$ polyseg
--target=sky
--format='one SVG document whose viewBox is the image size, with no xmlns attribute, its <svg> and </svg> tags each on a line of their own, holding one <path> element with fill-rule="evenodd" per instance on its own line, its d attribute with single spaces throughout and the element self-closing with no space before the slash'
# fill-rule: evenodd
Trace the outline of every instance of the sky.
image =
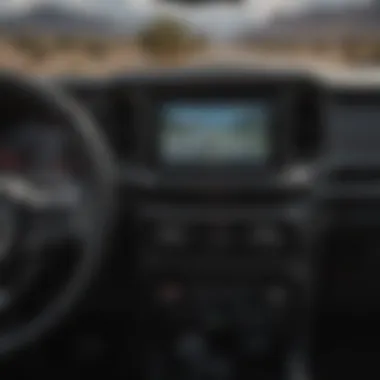
<svg viewBox="0 0 380 380">
<path fill-rule="evenodd" d="M 177 16 L 190 22 L 202 30 L 214 32 L 215 34 L 232 33 L 234 29 L 239 30 L 243 25 L 255 23 L 258 24 L 265 22 L 277 13 L 291 13 L 301 9 L 313 6 L 333 6 L 338 7 L 353 4 L 368 4 L 372 0 L 242 0 L 242 5 L 238 6 L 211 6 L 199 8 L 193 8 L 181 6 L 164 6 L 156 0 L 0 0 L 0 13 L 8 11 L 22 10 L 39 3 L 55 3 L 72 6 L 81 9 L 89 9 L 121 17 L 128 14 L 144 19 L 156 14 L 165 14 Z"/>
</svg>

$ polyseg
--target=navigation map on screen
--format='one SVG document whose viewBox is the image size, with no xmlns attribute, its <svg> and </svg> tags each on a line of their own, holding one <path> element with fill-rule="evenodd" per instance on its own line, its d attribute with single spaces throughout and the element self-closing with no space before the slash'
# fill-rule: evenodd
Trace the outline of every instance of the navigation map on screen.
<svg viewBox="0 0 380 380">
<path fill-rule="evenodd" d="M 234 103 L 185 103 L 173 102 L 164 105 L 162 111 L 162 126 L 160 140 L 160 157 L 162 162 L 169 164 L 213 164 L 261 164 L 267 161 L 271 152 L 270 145 L 270 125 L 268 104 L 264 102 Z"/>
</svg>

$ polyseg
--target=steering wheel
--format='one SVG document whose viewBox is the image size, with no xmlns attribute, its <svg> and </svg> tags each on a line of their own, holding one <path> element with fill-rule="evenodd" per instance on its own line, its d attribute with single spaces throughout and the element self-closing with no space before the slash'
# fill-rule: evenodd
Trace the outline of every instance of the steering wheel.
<svg viewBox="0 0 380 380">
<path fill-rule="evenodd" d="M 64 183 L 44 184 L 34 182 L 26 178 L 0 176 L 0 279 L 2 283 L 0 289 L 0 355 L 13 352 L 37 341 L 67 317 L 92 283 L 101 266 L 107 232 L 112 221 L 113 208 L 112 204 L 115 174 L 113 159 L 100 130 L 78 104 L 58 88 L 39 80 L 8 73 L 0 73 L 0 86 L 4 85 L 21 96 L 26 95 L 60 120 L 72 135 L 87 165 L 86 172 L 88 179 L 87 187 L 83 186 L 79 192 Z M 32 268 L 38 275 L 42 259 L 36 251 L 40 251 L 41 246 L 37 245 L 38 249 L 20 259 L 16 252 L 29 236 L 28 232 L 39 220 L 48 215 L 53 224 L 60 225 L 59 234 L 56 229 L 47 229 L 43 235 L 47 242 L 61 238 L 62 234 L 80 239 L 80 249 L 75 258 L 75 264 L 60 288 L 33 313 L 20 322 L 9 324 L 5 322 L 14 304 L 23 300 L 21 296 L 26 287 L 30 289 L 32 284 L 28 275 Z M 78 221 L 78 210 L 81 210 L 82 224 L 72 221 Z M 10 268 L 19 276 L 9 275 Z M 85 209 L 80 205 L 87 200 Z M 8 279 L 12 285 L 7 286 Z M 86 193 L 85 188 L 92 194 Z"/>
</svg>

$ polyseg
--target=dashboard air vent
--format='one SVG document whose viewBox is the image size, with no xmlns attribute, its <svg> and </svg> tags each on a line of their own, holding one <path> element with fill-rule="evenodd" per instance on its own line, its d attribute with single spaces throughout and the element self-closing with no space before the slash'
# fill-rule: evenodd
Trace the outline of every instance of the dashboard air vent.
<svg viewBox="0 0 380 380">
<path fill-rule="evenodd" d="M 292 137 L 293 153 L 298 160 L 301 160 L 313 158 L 319 155 L 322 148 L 324 136 L 322 116 L 321 108 L 319 102 L 319 95 L 316 89 L 313 86 L 309 87 L 301 88 L 297 94 L 293 116 L 293 124 L 294 128 Z"/>
<path fill-rule="evenodd" d="M 363 183 L 380 182 L 380 166 L 375 168 L 347 168 L 336 170 L 332 173 L 331 178 L 332 182 L 336 183 L 345 184 L 349 184 L 356 183 L 358 184 Z"/>
</svg>

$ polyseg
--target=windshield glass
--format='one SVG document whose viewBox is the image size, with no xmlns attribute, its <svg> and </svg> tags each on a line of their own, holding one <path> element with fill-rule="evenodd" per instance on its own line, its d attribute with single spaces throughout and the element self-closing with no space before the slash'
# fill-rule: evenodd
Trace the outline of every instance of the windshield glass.
<svg viewBox="0 0 380 380">
<path fill-rule="evenodd" d="M 309 65 L 345 65 L 349 64 L 374 65 L 380 58 L 380 45 L 377 38 L 380 25 L 380 1 L 368 0 L 209 0 L 204 4 L 182 0 L 1 0 L 0 5 L 0 67 L 46 73 L 104 73 L 171 65 L 172 66 L 236 61 L 244 63 L 289 61 Z"/>
</svg>

